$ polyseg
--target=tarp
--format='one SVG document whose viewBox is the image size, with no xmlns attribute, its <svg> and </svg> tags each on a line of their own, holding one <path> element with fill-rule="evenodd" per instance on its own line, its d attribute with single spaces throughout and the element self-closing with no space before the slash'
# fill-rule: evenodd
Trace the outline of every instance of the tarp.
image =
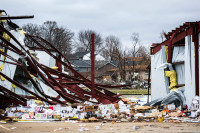
<svg viewBox="0 0 200 133">
<path fill-rule="evenodd" d="M 180 88 L 176 90 L 173 91 L 166 96 L 161 98 L 159 98 L 150 102 L 146 104 L 143 105 L 146 106 L 152 106 L 161 105 L 165 105 L 169 104 L 174 103 L 176 107 L 178 107 L 182 105 L 185 105 L 186 101 L 186 99 L 184 95 L 185 87 L 181 87 L 183 88 Z"/>
<path fill-rule="evenodd" d="M 55 59 L 48 54 L 44 51 L 35 51 L 36 55 L 37 53 L 37 58 L 39 58 L 39 61 L 38 62 L 44 65 L 49 67 L 53 67 L 56 66 L 56 62 Z M 56 55 L 55 54 L 55 53 L 52 52 L 52 54 Z"/>
<path fill-rule="evenodd" d="M 192 41 L 192 36 L 189 36 L 185 37 L 185 91 L 184 93 L 186 97 L 186 103 L 189 107 L 191 105 L 192 99 L 195 95 L 195 68 L 194 70 L 195 66 L 195 62 L 194 49 L 194 43 Z"/>
<path fill-rule="evenodd" d="M 173 50 L 172 63 L 178 62 L 185 61 L 185 46 L 174 46 Z M 177 82 L 180 86 L 180 84 L 185 84 L 185 64 L 177 64 L 173 66 L 175 67 L 174 68 L 177 74 Z"/>
<path fill-rule="evenodd" d="M 176 62 L 180 62 L 185 60 L 185 46 L 175 46 L 173 49 L 172 63 Z"/>
<path fill-rule="evenodd" d="M 158 98 L 165 97 L 167 94 L 165 81 L 164 70 L 162 69 L 155 69 L 159 66 L 164 63 L 163 60 L 162 54 L 162 50 L 160 50 L 160 51 L 153 55 L 151 55 L 151 99 L 154 100 Z"/>
</svg>

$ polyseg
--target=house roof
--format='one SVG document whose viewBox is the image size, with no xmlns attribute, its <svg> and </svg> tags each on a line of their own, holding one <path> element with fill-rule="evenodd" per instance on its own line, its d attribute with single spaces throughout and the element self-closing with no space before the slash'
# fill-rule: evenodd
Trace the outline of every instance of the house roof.
<svg viewBox="0 0 200 133">
<path fill-rule="evenodd" d="M 128 58 L 133 60 L 129 60 L 125 62 L 125 65 L 128 66 L 132 66 L 133 64 L 134 61 L 134 65 L 139 65 L 140 63 L 139 62 L 143 60 L 143 57 L 134 57 L 132 58 L 133 57 Z M 108 62 L 107 62 L 103 65 L 98 68 L 99 69 L 108 64 L 110 64 L 116 67 L 118 67 L 119 63 L 119 61 L 110 61 Z"/>
<path fill-rule="evenodd" d="M 85 60 L 83 61 L 91 65 L 91 60 Z"/>
<path fill-rule="evenodd" d="M 91 65 L 83 60 L 70 60 L 70 63 L 75 66 L 78 67 L 89 67 L 90 69 Z"/>
<path fill-rule="evenodd" d="M 98 68 L 99 69 L 109 64 L 114 65 L 112 66 L 117 67 L 119 63 L 119 61 L 110 61 L 108 62 L 107 62 L 103 65 Z"/>
<path fill-rule="evenodd" d="M 139 71 L 143 70 L 141 71 L 146 71 L 148 66 L 149 65 L 138 65 L 134 66 L 135 68 L 135 70 L 141 70 Z M 127 70 L 127 71 L 132 69 L 134 67 L 130 66 L 125 66 L 125 70 Z M 109 72 L 118 70 L 120 68 L 115 68 L 111 69 L 105 70 Z"/>
<path fill-rule="evenodd" d="M 119 61 L 111 61 L 108 63 L 112 64 L 117 67 L 119 63 Z"/>
</svg>

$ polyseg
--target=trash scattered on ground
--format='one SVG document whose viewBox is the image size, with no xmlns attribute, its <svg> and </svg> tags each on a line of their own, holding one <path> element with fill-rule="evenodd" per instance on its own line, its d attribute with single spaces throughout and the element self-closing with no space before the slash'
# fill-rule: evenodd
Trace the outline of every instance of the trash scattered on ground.
<svg viewBox="0 0 200 133">
<path fill-rule="evenodd" d="M 55 129 L 54 132 L 58 131 L 58 129 Z"/>
<path fill-rule="evenodd" d="M 100 130 L 100 127 L 99 126 L 95 126 L 96 131 L 97 130 Z"/>
<path fill-rule="evenodd" d="M 10 128 L 13 130 L 17 128 L 15 127 Z"/>
<path fill-rule="evenodd" d="M 81 127 L 81 128 L 77 130 L 81 131 L 89 131 L 89 128 Z"/>
<path fill-rule="evenodd" d="M 105 124 L 101 124 L 101 126 L 105 126 Z"/>
<path fill-rule="evenodd" d="M 4 112 L 4 121 L 0 121 L 1 123 L 5 123 L 5 122 L 10 120 L 20 122 L 40 122 L 61 121 L 65 121 L 65 123 L 72 123 L 72 124 L 88 122 L 102 122 L 101 127 L 107 122 L 111 122 L 113 124 L 123 122 L 138 122 L 142 121 L 149 122 L 200 122 L 200 109 L 192 107 L 192 109 L 188 109 L 184 107 L 180 107 L 176 108 L 174 104 L 171 104 L 153 107 L 154 106 L 141 106 L 134 102 L 130 102 L 128 103 L 121 101 L 117 103 L 113 104 L 94 104 L 90 106 L 80 103 L 78 103 L 66 106 L 56 105 L 45 105 L 37 104 L 32 100 L 28 102 L 30 106 L 14 106 L 6 108 Z M 80 127 L 86 127 L 86 124 L 79 124 Z M 61 130 L 60 128 L 55 130 Z"/>
<path fill-rule="evenodd" d="M 137 126 L 133 126 L 132 128 L 133 130 L 137 130 L 139 128 Z"/>
<path fill-rule="evenodd" d="M 65 130 L 70 130 L 70 127 L 66 127 L 68 128 L 65 128 Z"/>
</svg>

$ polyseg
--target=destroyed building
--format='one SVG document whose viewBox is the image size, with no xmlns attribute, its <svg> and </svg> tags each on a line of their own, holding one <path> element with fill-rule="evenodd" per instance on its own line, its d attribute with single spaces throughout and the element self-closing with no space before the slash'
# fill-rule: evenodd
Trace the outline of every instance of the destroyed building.
<svg viewBox="0 0 200 133">
<path fill-rule="evenodd" d="M 157 44 L 152 44 L 151 51 L 151 92 L 152 100 L 161 99 L 160 102 L 164 103 L 163 100 L 166 102 L 178 101 L 185 105 L 190 106 L 194 96 L 199 96 L 199 52 L 200 22 L 198 21 L 196 22 L 187 22 L 173 30 L 165 35 L 166 40 L 161 43 Z"/>
<path fill-rule="evenodd" d="M 65 56 L 57 49 L 51 44 L 39 36 L 29 35 L 25 32 L 18 26 L 11 21 L 14 19 L 19 19 L 32 18 L 35 16 L 8 16 L 4 10 L 1 10 L 0 13 L 0 56 L 0 93 L 1 105 L 6 106 L 11 104 L 18 105 L 26 105 L 26 101 L 30 99 L 36 99 L 44 102 L 51 105 L 60 104 L 80 103 L 91 100 L 91 98 L 95 98 L 94 102 L 101 103 L 114 103 L 119 101 L 120 99 L 117 95 L 105 89 L 107 88 L 120 87 L 122 86 L 111 86 L 100 84 L 95 84 L 95 88 L 92 89 L 92 82 L 84 77 L 73 68 L 71 64 Z M 24 42 L 25 37 L 34 44 L 34 48 Z M 68 75 L 68 74 L 65 70 L 72 72 L 73 76 Z M 89 88 L 86 90 L 79 86 L 84 86 L 84 88 Z"/>
</svg>

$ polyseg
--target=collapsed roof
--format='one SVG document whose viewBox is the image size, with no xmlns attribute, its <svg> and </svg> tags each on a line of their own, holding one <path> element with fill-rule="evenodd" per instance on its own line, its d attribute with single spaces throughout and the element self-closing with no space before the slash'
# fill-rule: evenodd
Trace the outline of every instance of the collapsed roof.
<svg viewBox="0 0 200 133">
<path fill-rule="evenodd" d="M 26 101 L 29 99 L 37 99 L 49 104 L 64 104 L 82 102 L 89 101 L 92 96 L 91 85 L 91 81 L 83 77 L 81 74 L 74 70 L 71 64 L 66 57 L 62 53 L 46 40 L 38 36 L 28 35 L 22 30 L 17 27 L 18 26 L 13 27 L 10 22 L 12 22 L 11 19 L 34 18 L 30 16 L 6 16 L 6 11 L 1 11 L 0 18 L 1 23 L 0 24 L 0 96 L 2 104 L 10 103 L 18 105 L 26 105 Z M 123 87 L 121 86 L 111 86 L 100 84 L 95 83 L 95 98 L 98 103 L 105 103 L 107 104 L 117 102 L 121 99 L 117 96 L 119 96 L 105 89 L 108 88 Z M 25 37 L 32 41 L 35 45 L 35 47 L 29 47 L 29 45 L 24 43 Z M 68 69 L 74 76 L 67 75 L 69 74 L 64 71 L 64 67 Z M 79 86 L 83 86 L 88 89 L 85 89 Z"/>
</svg>

